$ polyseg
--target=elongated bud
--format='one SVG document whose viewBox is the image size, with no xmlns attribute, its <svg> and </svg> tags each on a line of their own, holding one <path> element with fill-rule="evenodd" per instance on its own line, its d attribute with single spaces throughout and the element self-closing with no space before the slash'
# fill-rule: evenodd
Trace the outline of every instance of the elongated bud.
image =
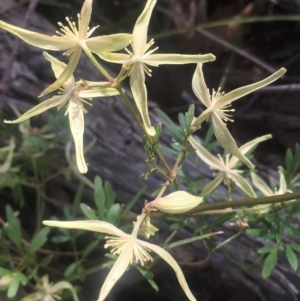
<svg viewBox="0 0 300 301">
<path fill-rule="evenodd" d="M 8 288 L 10 284 L 14 279 L 14 278 L 13 274 L 7 274 L 1 277 L 0 278 L 0 291 L 6 291 Z"/>
<path fill-rule="evenodd" d="M 203 198 L 194 196 L 184 191 L 176 191 L 164 197 L 160 198 L 157 199 L 149 203 L 149 205 L 154 207 L 159 210 L 166 213 L 174 214 L 178 214 L 186 212 L 190 210 L 195 207 L 203 201 Z"/>
</svg>

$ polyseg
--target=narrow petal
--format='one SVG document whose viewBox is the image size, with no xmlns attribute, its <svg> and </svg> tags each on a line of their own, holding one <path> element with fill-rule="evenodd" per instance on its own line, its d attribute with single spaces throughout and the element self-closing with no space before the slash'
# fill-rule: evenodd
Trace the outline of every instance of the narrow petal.
<svg viewBox="0 0 300 301">
<path fill-rule="evenodd" d="M 287 192 L 287 185 L 284 174 L 283 168 L 280 166 L 278 167 L 279 179 L 279 187 L 277 193 L 278 194 L 282 194 Z"/>
<path fill-rule="evenodd" d="M 254 186 L 266 196 L 271 196 L 275 194 L 273 192 L 269 187 L 255 172 L 251 172 L 251 178 L 254 185 Z"/>
<path fill-rule="evenodd" d="M 82 7 L 80 15 L 79 26 L 79 39 L 81 40 L 85 38 L 87 34 L 89 27 L 90 20 L 92 11 L 92 6 L 93 0 L 85 0 Z"/>
<path fill-rule="evenodd" d="M 112 88 L 101 88 L 97 89 L 93 89 L 83 90 L 79 92 L 79 96 L 83 98 L 87 98 L 102 97 L 107 97 L 112 96 L 119 95 L 119 93 L 116 89 Z"/>
<path fill-rule="evenodd" d="M 106 61 L 114 63 L 123 64 L 129 60 L 130 59 L 130 55 L 129 54 L 121 53 L 102 52 L 93 51 L 95 53 L 102 59 Z"/>
<path fill-rule="evenodd" d="M 210 194 L 212 192 L 217 188 L 224 179 L 224 172 L 223 174 L 222 172 L 218 174 L 215 179 L 208 184 L 204 186 L 204 188 L 201 193 L 200 196 L 203 197 Z"/>
<path fill-rule="evenodd" d="M 180 267 L 171 255 L 166 251 L 160 247 L 156 245 L 152 244 L 139 240 L 139 244 L 147 248 L 148 248 L 156 253 L 172 267 L 175 272 L 175 273 L 180 284 L 186 295 L 190 301 L 197 301 L 196 299 L 190 290 L 187 283 L 183 273 Z"/>
<path fill-rule="evenodd" d="M 192 86 L 193 90 L 199 101 L 201 101 L 208 109 L 211 105 L 211 97 L 208 89 L 205 82 L 202 70 L 203 63 L 198 63 L 197 66 L 193 76 L 192 82 Z"/>
<path fill-rule="evenodd" d="M 61 291 L 62 290 L 66 289 L 70 290 L 71 294 L 72 294 L 73 298 L 74 301 L 79 301 L 77 294 L 73 286 L 69 282 L 65 281 L 60 281 L 52 286 L 51 291 L 52 294 L 55 294 Z"/>
<path fill-rule="evenodd" d="M 44 57 L 51 63 L 51 67 L 54 73 L 56 78 L 60 78 L 59 77 L 66 68 L 67 66 L 66 64 L 58 60 L 54 57 L 46 52 L 43 52 Z M 71 76 L 63 85 L 63 86 L 66 91 L 70 91 L 74 86 L 75 85 L 75 81 L 73 75 L 71 75 Z"/>
<path fill-rule="evenodd" d="M 177 65 L 195 63 L 202 63 L 206 62 L 213 61 L 215 60 L 215 56 L 211 54 L 200 55 L 192 55 L 170 54 L 152 54 L 150 55 L 145 55 L 143 58 L 143 62 L 148 65 L 157 66 L 161 64 L 168 64 Z"/>
<path fill-rule="evenodd" d="M 0 28 L 5 30 L 18 37 L 25 42 L 33 46 L 47 50 L 59 51 L 69 49 L 76 46 L 76 41 L 66 37 L 50 36 L 31 31 L 17 27 L 7 23 L 0 20 Z"/>
<path fill-rule="evenodd" d="M 217 170 L 224 170 L 224 164 L 216 157 L 209 152 L 199 143 L 191 136 L 189 139 L 189 141 L 192 146 L 196 151 L 196 153 L 199 157 L 202 160 L 208 165 L 214 169 Z"/>
<path fill-rule="evenodd" d="M 32 293 L 26 296 L 19 301 L 38 301 L 42 300 L 42 299 L 44 295 L 44 293 L 40 292 L 34 292 L 36 293 Z"/>
<path fill-rule="evenodd" d="M 69 99 L 69 95 L 58 95 L 44 101 L 26 112 L 17 119 L 12 121 L 8 120 L 4 120 L 5 123 L 17 123 L 22 122 L 32 117 L 40 114 L 49 109 L 54 107 L 63 106 Z"/>
<path fill-rule="evenodd" d="M 202 112 L 200 116 L 194 119 L 192 123 L 192 129 L 195 129 L 196 130 L 201 128 L 203 122 L 207 120 L 211 115 L 212 111 L 212 110 L 209 106 L 209 108 Z"/>
<path fill-rule="evenodd" d="M 241 87 L 230 92 L 224 95 L 218 99 L 214 106 L 215 109 L 221 108 L 242 97 L 267 85 L 268 85 L 273 82 L 279 78 L 286 72 L 286 68 L 281 68 L 270 76 L 256 83 Z"/>
<path fill-rule="evenodd" d="M 81 102 L 74 95 L 70 100 L 68 108 L 69 121 L 70 125 L 71 132 L 74 140 L 76 156 L 77 167 L 81 173 L 86 173 L 88 169 L 84 158 L 83 144 L 84 124 L 84 119 L 83 106 Z"/>
<path fill-rule="evenodd" d="M 234 171 L 231 171 L 230 174 L 230 176 L 237 186 L 248 195 L 253 198 L 256 198 L 256 195 L 252 187 L 251 186 L 241 175 Z"/>
<path fill-rule="evenodd" d="M 53 221 L 47 220 L 49 221 L 43 221 L 44 226 L 55 227 L 73 229 L 78 229 L 92 231 L 98 232 L 121 237 L 128 235 L 116 227 L 108 222 L 96 220 L 76 221 Z"/>
<path fill-rule="evenodd" d="M 244 155 L 247 153 L 254 147 L 259 143 L 272 138 L 272 135 L 270 134 L 268 134 L 252 140 L 247 143 L 243 145 L 239 148 L 240 152 Z M 229 159 L 228 165 L 230 168 L 231 169 L 237 164 L 239 160 L 238 158 L 233 156 L 230 160 Z"/>
<path fill-rule="evenodd" d="M 212 123 L 214 128 L 214 132 L 217 139 L 223 148 L 243 162 L 251 169 L 255 168 L 254 167 L 252 163 L 241 153 L 236 144 L 233 138 L 228 130 L 226 125 L 222 120 L 217 113 L 213 112 L 211 115 L 212 119 Z"/>
<path fill-rule="evenodd" d="M 87 47 L 94 53 L 108 52 L 112 52 L 117 51 L 123 49 L 130 44 L 132 38 L 132 34 L 121 33 L 120 34 L 104 35 L 87 39 L 86 42 Z"/>
<path fill-rule="evenodd" d="M 147 40 L 147 35 L 149 23 L 153 9 L 155 5 L 157 0 L 148 0 L 145 7 L 143 11 L 137 20 L 134 27 L 133 32 L 132 38 L 133 42 L 132 45 L 134 54 L 137 56 L 142 56 L 144 53 L 146 48 Z"/>
<path fill-rule="evenodd" d="M 149 117 L 147 99 L 147 92 L 145 83 L 145 76 L 142 63 L 135 63 L 131 69 L 130 84 L 133 96 L 137 107 L 139 111 L 143 121 L 146 130 L 149 135 L 154 136 L 155 134 L 155 129 L 151 126 L 151 122 Z"/>
<path fill-rule="evenodd" d="M 124 273 L 128 267 L 133 253 L 133 241 L 129 241 L 126 246 L 122 251 L 122 252 L 107 276 L 103 285 L 100 291 L 99 297 L 97 301 L 103 301 L 107 296 L 115 284 Z"/>
<path fill-rule="evenodd" d="M 82 50 L 81 47 L 78 46 L 73 53 L 69 62 L 64 70 L 60 75 L 55 82 L 45 89 L 39 96 L 40 97 L 54 91 L 58 89 L 66 83 L 73 74 L 74 70 L 75 70 L 80 58 Z"/>
</svg>

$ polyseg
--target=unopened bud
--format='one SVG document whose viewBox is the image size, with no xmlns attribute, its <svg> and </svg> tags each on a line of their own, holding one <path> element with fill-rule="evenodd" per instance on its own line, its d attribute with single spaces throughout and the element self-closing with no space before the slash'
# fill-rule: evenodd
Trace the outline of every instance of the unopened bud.
<svg viewBox="0 0 300 301">
<path fill-rule="evenodd" d="M 176 191 L 164 197 L 156 199 L 148 204 L 163 212 L 169 213 L 172 214 L 178 214 L 186 212 L 190 210 L 195 207 L 203 201 L 203 198 L 194 196 L 184 191 Z"/>
<path fill-rule="evenodd" d="M 1 277 L 0 278 L 0 291 L 6 291 L 8 288 L 10 284 L 13 280 L 14 278 L 13 274 L 7 274 Z"/>
</svg>

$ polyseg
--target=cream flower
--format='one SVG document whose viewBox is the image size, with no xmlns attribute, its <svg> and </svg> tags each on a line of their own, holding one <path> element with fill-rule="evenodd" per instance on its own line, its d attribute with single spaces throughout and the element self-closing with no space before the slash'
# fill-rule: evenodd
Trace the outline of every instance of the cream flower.
<svg viewBox="0 0 300 301">
<path fill-rule="evenodd" d="M 226 123 L 228 121 L 233 121 L 229 112 L 234 111 L 229 108 L 232 102 L 273 82 L 283 75 L 286 71 L 286 69 L 282 68 L 270 76 L 256 83 L 245 86 L 234 90 L 226 94 L 219 91 L 213 91 L 211 96 L 205 82 L 202 70 L 202 64 L 199 63 L 195 71 L 192 82 L 192 87 L 194 92 L 197 97 L 207 108 L 193 123 L 193 128 L 197 129 L 201 127 L 202 122 L 210 118 L 213 126 L 216 137 L 222 147 L 230 153 L 238 158 L 252 169 L 255 167 L 252 164 L 241 152 L 238 148 L 233 138 L 227 128 Z"/>
<path fill-rule="evenodd" d="M 112 53 L 98 49 L 94 52 L 107 61 L 122 64 L 124 68 L 128 68 L 130 73 L 130 84 L 133 96 L 137 107 L 139 111 L 145 127 L 149 135 L 155 135 L 155 131 L 151 124 L 148 112 L 147 97 L 147 90 L 145 84 L 145 73 L 151 77 L 151 70 L 147 65 L 158 67 L 161 64 L 184 64 L 214 61 L 216 57 L 211 54 L 201 55 L 162 54 L 153 54 L 157 49 L 148 50 L 154 43 L 153 39 L 147 43 L 147 37 L 148 27 L 151 15 L 157 0 L 148 0 L 144 9 L 135 24 L 132 35 L 132 52 L 127 50 L 128 54 L 118 53 Z"/>
<path fill-rule="evenodd" d="M 79 301 L 77 294 L 71 283 L 70 283 L 66 281 L 61 281 L 55 284 L 49 283 L 49 276 L 45 274 L 42 278 L 42 283 L 37 286 L 37 292 L 35 292 L 26 296 L 19 301 L 52 301 L 59 300 L 62 298 L 58 295 L 60 294 L 62 290 L 67 289 L 71 291 L 73 298 L 74 301 Z"/>
<path fill-rule="evenodd" d="M 100 36 L 91 38 L 90 37 L 97 27 L 89 29 L 89 24 L 91 16 L 93 0 L 85 0 L 82 7 L 81 12 L 78 16 L 78 26 L 67 17 L 66 20 L 69 26 L 65 26 L 59 21 L 60 31 L 56 31 L 57 35 L 51 36 L 23 29 L 4 22 L 0 20 L 0 28 L 1 28 L 15 35 L 30 45 L 47 50 L 58 51 L 65 51 L 65 55 L 71 55 L 70 61 L 64 70 L 53 84 L 46 88 L 41 94 L 41 96 L 51 92 L 57 89 L 65 83 L 72 75 L 77 65 L 81 55 L 82 49 L 85 51 L 116 51 L 124 48 L 129 44 L 131 36 L 130 34 L 116 34 L 104 36 Z"/>
<path fill-rule="evenodd" d="M 194 138 L 190 137 L 189 141 L 199 157 L 202 160 L 207 164 L 213 169 L 219 171 L 214 174 L 215 178 L 212 182 L 205 186 L 201 194 L 202 197 L 209 194 L 218 187 L 220 183 L 228 181 L 232 181 L 243 191 L 251 197 L 255 198 L 256 195 L 250 184 L 239 174 L 243 171 L 234 169 L 239 162 L 239 158 L 232 156 L 227 155 L 225 162 L 221 156 L 217 157 L 213 155 L 203 147 L 200 143 L 196 142 Z M 253 147 L 259 143 L 273 137 L 270 135 L 265 135 L 255 139 L 245 144 L 238 149 L 243 156 L 250 151 Z"/>
<path fill-rule="evenodd" d="M 143 265 L 148 261 L 153 261 L 149 251 L 155 252 L 171 266 L 175 272 L 179 282 L 182 288 L 190 301 L 196 301 L 188 286 L 182 271 L 178 264 L 170 254 L 159 246 L 143 241 L 137 238 L 139 228 L 145 220 L 145 216 L 142 215 L 137 217 L 137 221 L 134 225 L 133 231 L 131 235 L 125 233 L 113 225 L 107 222 L 95 220 L 66 222 L 54 221 L 43 221 L 43 224 L 47 226 L 75 229 L 80 229 L 99 232 L 109 234 L 106 238 L 105 248 L 112 247 L 111 253 L 119 255 L 119 256 L 105 280 L 100 291 L 99 297 L 97 301 L 103 301 L 107 296 L 115 284 L 125 272 L 130 264 L 137 263 Z"/>
<path fill-rule="evenodd" d="M 76 159 L 78 168 L 81 173 L 87 173 L 87 166 L 84 159 L 83 144 L 84 122 L 84 113 L 88 112 L 83 108 L 83 103 L 92 105 L 87 101 L 94 97 L 101 97 L 117 95 L 119 93 L 113 88 L 89 89 L 76 85 L 73 74 L 63 85 L 60 90 L 60 94 L 52 97 L 44 101 L 33 108 L 26 112 L 17 119 L 12 121 L 5 120 L 6 123 L 17 123 L 22 122 L 47 110 L 54 107 L 60 109 L 65 105 L 67 105 L 66 115 L 68 113 L 71 132 L 74 140 L 76 153 Z M 45 58 L 50 62 L 56 78 L 59 78 L 60 74 L 64 72 L 66 65 L 44 51 Z"/>
</svg>

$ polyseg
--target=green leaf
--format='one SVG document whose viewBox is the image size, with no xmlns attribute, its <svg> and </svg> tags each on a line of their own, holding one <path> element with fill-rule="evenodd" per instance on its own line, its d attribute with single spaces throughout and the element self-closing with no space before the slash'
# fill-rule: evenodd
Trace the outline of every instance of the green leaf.
<svg viewBox="0 0 300 301">
<path fill-rule="evenodd" d="M 29 253 L 33 253 L 37 251 L 39 249 L 45 244 L 48 239 L 48 237 L 47 237 L 50 231 L 50 228 L 48 227 L 44 227 L 35 235 L 30 244 L 28 248 L 27 249 Z"/>
<path fill-rule="evenodd" d="M 106 203 L 106 208 L 111 208 L 111 205 L 112 207 L 115 201 L 115 193 L 114 193 L 110 183 L 109 182 L 105 182 L 104 187 Z"/>
<path fill-rule="evenodd" d="M 82 182 L 81 181 L 76 191 L 76 193 L 74 199 L 72 211 L 73 220 L 76 217 L 79 206 L 80 201 L 81 201 L 84 189 L 84 183 Z"/>
<path fill-rule="evenodd" d="M 300 245 L 296 244 L 290 244 L 289 246 L 295 251 L 299 253 L 300 253 Z"/>
<path fill-rule="evenodd" d="M 94 198 L 95 202 L 98 212 L 98 216 L 99 216 L 101 220 L 105 220 L 105 204 L 106 200 L 105 195 L 105 191 L 104 191 L 101 178 L 98 176 L 96 176 L 94 182 L 95 186 L 94 193 Z"/>
<path fill-rule="evenodd" d="M 276 248 L 277 249 L 272 250 L 266 258 L 263 265 L 262 270 L 262 276 L 263 278 L 267 278 L 270 276 L 272 271 L 276 265 L 278 261 L 278 257 L 277 253 L 278 249 Z"/>
<path fill-rule="evenodd" d="M 0 267 L 0 277 L 4 276 L 11 273 L 13 271 Z"/>
<path fill-rule="evenodd" d="M 10 284 L 8 288 L 7 295 L 10 299 L 11 298 L 15 297 L 19 288 L 20 283 L 18 279 L 14 278 L 12 282 Z"/>
<path fill-rule="evenodd" d="M 53 236 L 51 239 L 51 242 L 58 244 L 61 244 L 69 241 L 70 239 L 70 237 L 65 235 L 55 235 L 57 236 Z"/>
<path fill-rule="evenodd" d="M 159 289 L 153 278 L 153 274 L 152 272 L 141 267 L 136 265 L 134 265 L 134 266 L 148 282 L 155 291 L 158 292 Z"/>
<path fill-rule="evenodd" d="M 276 248 L 278 247 L 276 246 L 265 246 L 261 248 L 258 250 L 259 255 L 260 254 L 264 254 L 269 253 Z"/>
<path fill-rule="evenodd" d="M 40 265 L 41 266 L 48 266 L 48 265 L 52 260 L 54 256 L 54 254 L 51 254 L 47 256 L 41 260 Z"/>
<path fill-rule="evenodd" d="M 27 281 L 27 279 L 25 275 L 21 272 L 17 272 L 15 275 L 15 279 L 18 279 L 19 281 L 22 285 L 26 285 Z"/>
<path fill-rule="evenodd" d="M 162 125 L 160 122 L 156 125 L 155 129 L 156 133 L 156 140 L 158 141 L 161 135 L 162 131 Z"/>
<path fill-rule="evenodd" d="M 250 228 L 252 229 L 246 229 L 246 233 L 253 236 L 258 237 L 265 237 L 268 233 L 267 231 L 260 229 Z"/>
<path fill-rule="evenodd" d="M 178 118 L 179 124 L 182 129 L 186 129 L 186 122 L 185 115 L 183 113 L 179 113 L 178 116 Z"/>
<path fill-rule="evenodd" d="M 65 270 L 64 275 L 66 277 L 70 275 L 76 271 L 77 266 L 77 262 L 75 262 L 71 263 Z"/>
<path fill-rule="evenodd" d="M 120 204 L 114 204 L 114 205 L 110 207 L 109 211 L 107 213 L 106 219 L 109 223 L 116 224 L 119 218 L 120 212 L 120 208 L 121 208 Z"/>
<path fill-rule="evenodd" d="M 8 224 L 5 228 L 5 230 L 10 240 L 17 246 L 20 251 L 21 249 L 21 226 L 20 221 L 19 219 L 15 217 L 14 212 L 10 205 L 6 205 L 5 209 L 6 211 L 6 216 Z"/>
<path fill-rule="evenodd" d="M 194 117 L 195 107 L 194 105 L 190 105 L 188 110 L 189 111 L 185 113 L 186 125 L 186 126 L 187 131 L 190 127 Z"/>
<path fill-rule="evenodd" d="M 98 220 L 98 219 L 96 215 L 92 209 L 84 203 L 82 203 L 81 202 L 80 207 L 83 213 L 88 219 L 93 220 Z"/>
<path fill-rule="evenodd" d="M 285 254 L 293 270 L 296 271 L 298 268 L 298 259 L 292 248 L 288 245 L 286 245 L 285 248 Z"/>
</svg>

